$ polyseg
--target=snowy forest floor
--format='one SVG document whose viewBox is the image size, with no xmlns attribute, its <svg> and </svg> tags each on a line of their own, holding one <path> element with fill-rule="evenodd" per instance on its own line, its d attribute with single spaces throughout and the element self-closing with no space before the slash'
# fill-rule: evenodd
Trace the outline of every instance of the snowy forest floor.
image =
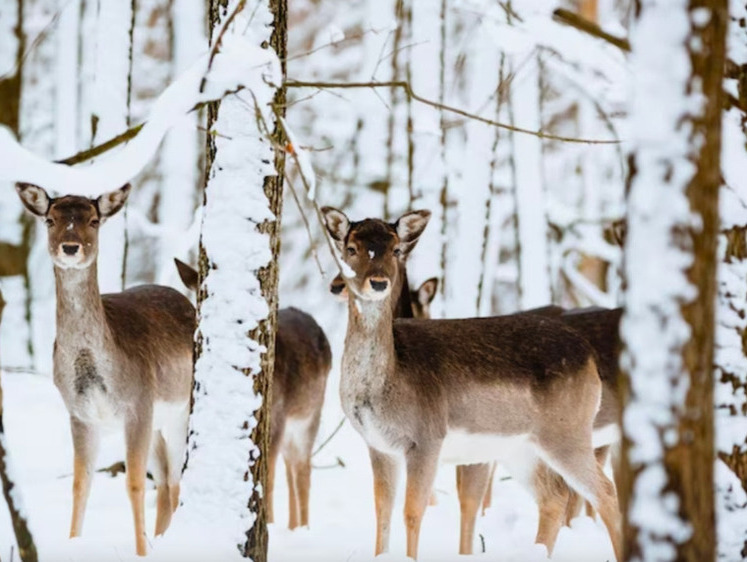
<svg viewBox="0 0 747 562">
<path fill-rule="evenodd" d="M 73 561 L 139 560 L 135 555 L 131 513 L 123 475 L 95 474 L 82 537 L 71 541 L 67 538 L 72 497 L 72 449 L 67 412 L 50 377 L 15 372 L 2 374 L 5 410 L 5 427 L 14 473 L 21 491 L 42 562 Z M 287 530 L 287 491 L 281 459 L 278 466 L 276 500 L 276 523 L 270 526 L 270 557 L 271 562 L 304 561 L 354 562 L 373 559 L 375 531 L 371 472 L 366 448 L 360 436 L 347 424 L 314 458 L 315 467 L 334 465 L 338 456 L 346 467 L 316 468 L 312 474 L 310 529 Z M 474 551 L 482 552 L 480 536 L 484 537 L 485 553 L 474 555 L 474 559 L 526 562 L 547 559 L 544 547 L 533 544 L 537 523 L 537 508 L 531 496 L 510 479 L 501 480 L 498 473 L 493 490 L 493 507 L 478 521 Z M 441 466 L 436 483 L 438 505 L 428 508 L 423 522 L 420 543 L 420 561 L 448 561 L 465 558 L 458 556 L 459 506 L 455 489 L 455 472 L 452 466 Z M 570 527 L 561 530 L 552 560 L 580 562 L 612 560 L 612 550 L 602 522 L 579 516 Z M 389 562 L 406 560 L 404 525 L 402 519 L 404 477 L 402 473 L 393 519 L 391 553 L 376 559 Z M 318 440 L 326 438 L 341 418 L 337 388 L 339 375 L 336 369 L 330 375 L 323 423 Z M 104 467 L 123 459 L 123 439 L 117 434 L 104 438 L 97 466 Z M 11 560 L 12 533 L 7 512 L 4 505 L 0 510 L 0 559 Z M 158 541 L 151 538 L 155 521 L 156 492 L 150 480 L 146 498 L 146 518 L 151 547 L 158 551 Z"/>
</svg>

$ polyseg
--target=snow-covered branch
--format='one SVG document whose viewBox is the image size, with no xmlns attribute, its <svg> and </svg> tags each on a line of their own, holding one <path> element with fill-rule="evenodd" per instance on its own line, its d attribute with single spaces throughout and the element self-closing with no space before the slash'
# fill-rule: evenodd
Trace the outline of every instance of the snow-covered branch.
<svg viewBox="0 0 747 562">
<path fill-rule="evenodd" d="M 86 167 L 73 167 L 49 161 L 36 155 L 19 144 L 7 128 L 0 126 L 0 153 L 4 154 L 0 167 L 0 180 L 38 184 L 53 192 L 95 196 L 124 185 L 144 169 L 158 148 L 166 132 L 200 104 L 221 99 L 228 93 L 232 93 L 253 84 L 279 80 L 279 61 L 270 51 L 250 42 L 241 35 L 224 37 L 221 48 L 212 60 L 206 53 L 162 93 L 153 105 L 148 120 L 123 149 Z M 206 83 L 202 93 L 199 87 L 206 77 Z"/>
</svg>

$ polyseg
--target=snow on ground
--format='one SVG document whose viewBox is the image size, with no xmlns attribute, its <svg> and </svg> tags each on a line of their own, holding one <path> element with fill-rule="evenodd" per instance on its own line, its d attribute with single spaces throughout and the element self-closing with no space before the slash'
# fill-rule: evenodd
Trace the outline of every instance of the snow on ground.
<svg viewBox="0 0 747 562">
<path fill-rule="evenodd" d="M 95 474 L 82 537 L 68 540 L 72 477 L 72 451 L 67 412 L 50 377 L 20 373 L 3 373 L 5 428 L 15 470 L 42 562 L 79 561 L 136 560 L 130 507 L 123 475 L 113 478 L 104 473 Z M 375 534 L 371 470 L 363 441 L 348 423 L 314 459 L 315 467 L 332 466 L 338 456 L 346 467 L 316 468 L 312 474 L 310 529 L 287 531 L 287 490 L 279 461 L 276 500 L 276 523 L 270 526 L 270 558 L 272 562 L 300 561 L 351 562 L 372 560 Z M 485 538 L 485 553 L 473 556 L 477 560 L 529 562 L 546 560 L 544 548 L 533 544 L 537 521 L 536 507 L 531 497 L 512 480 L 495 481 L 492 508 L 478 522 L 477 533 Z M 469 558 L 458 556 L 459 509 L 453 467 L 443 466 L 436 482 L 439 504 L 427 510 L 422 526 L 420 561 L 447 561 Z M 612 560 L 612 549 L 602 524 L 582 516 L 561 531 L 552 561 L 580 562 Z M 399 494 L 393 518 L 391 553 L 376 559 L 383 562 L 405 561 L 405 536 L 402 518 L 404 477 L 402 473 Z M 337 394 L 338 371 L 331 373 L 319 442 L 332 431 L 342 417 Z M 123 440 L 114 434 L 103 441 L 98 466 L 103 468 L 122 458 Z M 9 560 L 12 537 L 5 505 L 0 506 L 0 559 Z M 146 518 L 151 544 L 158 552 L 158 541 L 153 541 L 156 493 L 151 484 L 146 494 Z M 481 552 L 480 537 L 476 536 L 475 552 Z M 187 554 L 190 537 L 184 537 Z M 191 562 L 188 554 L 180 562 Z"/>
</svg>

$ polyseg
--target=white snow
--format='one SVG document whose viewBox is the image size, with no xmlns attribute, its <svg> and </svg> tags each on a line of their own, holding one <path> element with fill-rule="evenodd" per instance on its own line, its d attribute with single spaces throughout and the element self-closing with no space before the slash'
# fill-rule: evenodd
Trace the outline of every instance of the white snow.
<svg viewBox="0 0 747 562">
<path fill-rule="evenodd" d="M 86 562 L 143 560 L 135 556 L 130 506 L 122 473 L 114 478 L 105 473 L 95 473 L 82 538 L 67 539 L 72 497 L 72 451 L 67 412 L 49 376 L 3 372 L 6 439 L 14 457 L 14 473 L 28 513 L 41 560 Z M 281 462 L 278 467 L 275 497 L 276 523 L 270 526 L 270 562 L 360 562 L 373 560 L 375 531 L 371 468 L 367 450 L 358 433 L 347 424 L 313 459 L 309 529 L 287 530 L 288 496 Z M 475 542 L 475 555 L 464 560 L 514 562 L 546 562 L 545 548 L 534 544 L 537 521 L 537 506 L 525 488 L 499 469 L 494 482 L 493 505 L 484 517 L 478 517 Z M 214 533 L 213 527 L 184 527 L 178 520 L 189 513 L 188 497 L 177 511 L 171 528 L 163 538 L 153 539 L 156 510 L 156 490 L 149 480 L 146 495 L 146 524 L 151 550 L 145 560 L 200 562 L 207 560 L 235 560 L 238 554 L 230 540 L 221 545 L 222 535 Z M 441 467 L 434 486 L 439 504 L 428 508 L 422 524 L 420 559 L 427 562 L 450 562 L 457 559 L 460 509 L 457 499 L 453 465 Z M 570 527 L 561 529 L 552 560 L 556 562 L 593 562 L 612 559 L 612 549 L 602 522 L 579 516 Z M 402 472 L 392 520 L 391 552 L 376 561 L 405 562 L 405 534 L 402 519 L 404 496 L 404 476 Z M 335 366 L 331 374 L 318 442 L 330 434 L 343 415 L 336 396 L 339 372 Z M 123 440 L 116 433 L 104 439 L 97 467 L 105 467 L 122 458 Z M 0 557 L 9 560 L 13 542 L 6 509 L 0 509 Z M 333 353 L 339 358 L 342 341 L 334 342 Z M 227 507 L 214 525 L 226 524 Z M 485 553 L 481 553 L 481 535 L 485 542 Z M 344 468 L 336 464 L 338 458 L 344 462 Z"/>
</svg>

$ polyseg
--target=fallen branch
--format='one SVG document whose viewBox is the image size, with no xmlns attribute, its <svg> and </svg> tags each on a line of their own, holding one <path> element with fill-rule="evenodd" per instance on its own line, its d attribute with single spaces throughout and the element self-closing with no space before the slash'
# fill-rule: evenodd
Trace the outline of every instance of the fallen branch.
<svg viewBox="0 0 747 562">
<path fill-rule="evenodd" d="M 598 25 L 567 9 L 559 8 L 553 12 L 553 19 L 558 22 L 568 25 L 578 30 L 603 40 L 628 53 L 632 50 L 628 39 L 615 36 L 605 31 Z"/>
<path fill-rule="evenodd" d="M 143 127 L 145 122 L 135 126 L 99 145 L 83 151 L 64 159 L 55 161 L 59 164 L 74 165 L 91 159 L 134 138 L 140 131 Z"/>
<path fill-rule="evenodd" d="M 340 421 L 335 429 L 317 448 L 312 454 L 312 457 L 318 453 L 331 441 L 340 430 L 344 424 L 346 419 L 344 416 Z"/>
<path fill-rule="evenodd" d="M 619 144 L 621 140 L 606 140 L 578 138 L 555 135 L 541 131 L 534 131 L 503 123 L 476 115 L 455 107 L 449 106 L 423 97 L 415 93 L 407 81 L 395 81 L 345 82 L 305 81 L 288 79 L 285 84 L 289 88 L 347 89 L 364 88 L 401 88 L 409 98 L 438 109 L 452 113 L 493 126 L 508 130 L 516 133 L 527 134 L 549 140 L 554 140 L 571 143 L 592 144 Z"/>
</svg>

